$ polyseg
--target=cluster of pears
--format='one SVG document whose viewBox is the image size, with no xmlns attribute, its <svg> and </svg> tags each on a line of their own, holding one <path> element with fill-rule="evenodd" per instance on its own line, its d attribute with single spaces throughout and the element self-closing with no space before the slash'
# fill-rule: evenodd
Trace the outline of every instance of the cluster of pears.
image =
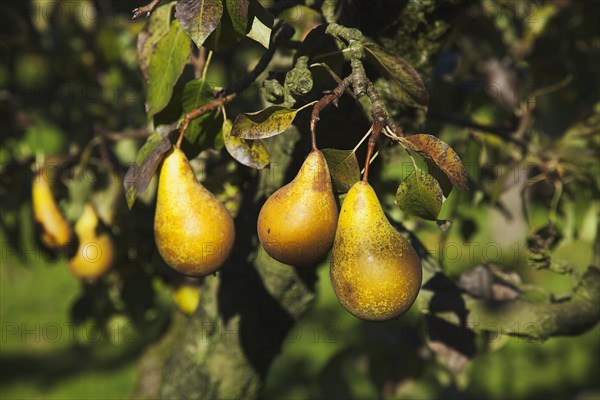
<svg viewBox="0 0 600 400">
<path fill-rule="evenodd" d="M 259 238 L 266 252 L 276 260 L 290 265 L 299 266 L 311 264 L 323 258 L 333 245 L 330 275 L 334 291 L 343 306 L 351 313 L 361 319 L 378 321 L 392 319 L 406 312 L 415 300 L 420 288 L 422 276 L 421 263 L 415 251 L 407 240 L 394 229 L 387 219 L 372 187 L 365 181 L 359 181 L 353 185 L 345 198 L 339 215 L 333 192 L 329 171 L 325 158 L 319 150 L 313 149 L 304 162 L 297 176 L 288 184 L 271 195 L 260 211 L 257 227 Z"/>
<path fill-rule="evenodd" d="M 75 228 L 77 243 L 77 250 L 69 261 L 69 266 L 74 275 L 84 280 L 93 281 L 104 275 L 112 266 L 114 262 L 114 243 L 107 233 L 98 234 L 98 215 L 90 203 L 85 205 L 83 213 L 76 223 Z M 71 226 L 60 210 L 52 192 L 48 169 L 42 168 L 36 175 L 32 184 L 32 205 L 34 218 L 41 231 L 41 241 L 47 247 L 53 250 L 59 250 L 66 249 L 72 245 L 75 240 Z"/>
<path fill-rule="evenodd" d="M 155 241 L 160 254 L 166 263 L 175 270 L 188 276 L 199 277 L 211 274 L 220 268 L 231 252 L 234 243 L 235 231 L 233 220 L 227 209 L 214 195 L 198 182 L 192 169 L 183 151 L 174 146 L 167 154 L 162 163 L 159 176 L 158 190 L 154 224 Z"/>
</svg>

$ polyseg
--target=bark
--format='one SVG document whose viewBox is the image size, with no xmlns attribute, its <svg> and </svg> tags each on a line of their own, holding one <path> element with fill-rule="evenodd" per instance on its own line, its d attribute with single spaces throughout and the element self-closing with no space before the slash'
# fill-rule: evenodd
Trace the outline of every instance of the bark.
<svg viewBox="0 0 600 400">
<path fill-rule="evenodd" d="M 463 292 L 450 280 L 440 274 L 436 275 L 425 284 L 419 300 L 420 309 L 431 317 L 437 318 L 453 325 L 478 332 L 485 331 L 495 334 L 505 334 L 524 337 L 531 341 L 541 341 L 553 336 L 570 335 L 577 335 L 590 329 L 600 321 L 600 269 L 592 266 L 583 274 L 570 297 L 565 300 L 540 303 L 534 303 L 521 298 L 511 300 L 497 301 L 478 299 Z"/>
</svg>

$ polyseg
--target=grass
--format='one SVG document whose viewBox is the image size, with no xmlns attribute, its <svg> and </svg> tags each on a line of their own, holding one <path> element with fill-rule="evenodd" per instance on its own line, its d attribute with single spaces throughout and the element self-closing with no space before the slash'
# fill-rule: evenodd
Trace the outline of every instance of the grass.
<svg viewBox="0 0 600 400">
<path fill-rule="evenodd" d="M 99 337 L 93 326 L 88 323 L 87 330 L 75 329 L 70 321 L 70 309 L 80 290 L 80 283 L 73 277 L 64 261 L 52 262 L 38 256 L 25 262 L 8 252 L 4 252 L 0 269 L 0 310 L 2 329 L 0 348 L 0 399 L 40 398 L 47 399 L 111 399 L 126 398 L 134 387 L 136 378 L 136 360 L 139 352 L 127 344 Z"/>
</svg>

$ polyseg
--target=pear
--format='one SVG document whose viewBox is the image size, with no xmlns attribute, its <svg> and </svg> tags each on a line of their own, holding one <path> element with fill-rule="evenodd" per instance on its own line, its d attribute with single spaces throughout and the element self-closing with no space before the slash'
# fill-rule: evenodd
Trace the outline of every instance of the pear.
<svg viewBox="0 0 600 400">
<path fill-rule="evenodd" d="M 186 275 L 198 277 L 213 273 L 223 264 L 232 250 L 235 234 L 234 224 L 230 213 L 218 199 L 198 182 L 186 157 L 180 149 L 174 148 L 168 153 L 163 162 L 160 173 L 154 227 L 156 245 L 164 261 L 175 270 Z"/>
<path fill-rule="evenodd" d="M 379 321 L 395 318 L 408 310 L 416 298 L 421 286 L 422 272 L 420 260 L 409 242 L 394 229 L 385 216 L 375 192 L 367 182 L 361 181 L 354 184 L 344 200 L 340 214 L 332 254 L 330 275 L 334 292 L 343 306 L 356 317 L 366 320 Z"/>
<path fill-rule="evenodd" d="M 32 184 L 32 207 L 35 220 L 41 229 L 41 239 L 43 244 L 50 248 L 64 248 L 71 242 L 72 236 L 72 231 L 70 225 L 61 212 L 52 193 L 46 169 L 42 169 L 36 175 Z"/>
<path fill-rule="evenodd" d="M 112 266 L 114 262 L 114 244 L 111 238 L 107 233 L 97 235 L 98 217 L 96 212 L 92 205 L 88 203 L 84 206 L 84 210 L 74 227 L 79 240 L 78 250 L 69 262 L 70 268 L 74 275 L 80 278 L 90 281 L 94 281 L 106 273 Z"/>
<path fill-rule="evenodd" d="M 330 249 L 333 243 L 337 224 L 338 210 L 333 193 L 329 171 L 324 155 L 318 150 L 313 150 L 307 157 L 296 176 L 290 183 L 279 189 L 269 197 L 261 209 L 258 219 L 257 229 L 259 239 L 267 253 L 275 259 L 283 263 L 296 266 L 310 265 L 322 259 Z"/>
<path fill-rule="evenodd" d="M 181 284 L 173 293 L 173 298 L 180 311 L 187 315 L 192 315 L 197 308 L 199 304 L 200 298 L 200 289 L 198 286 L 190 284 Z"/>
</svg>

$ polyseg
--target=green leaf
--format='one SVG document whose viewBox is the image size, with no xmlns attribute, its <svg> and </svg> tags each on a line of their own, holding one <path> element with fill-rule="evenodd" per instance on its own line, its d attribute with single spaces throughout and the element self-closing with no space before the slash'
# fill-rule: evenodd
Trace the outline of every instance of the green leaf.
<svg viewBox="0 0 600 400">
<path fill-rule="evenodd" d="M 168 104 L 173 92 L 173 88 L 182 73 L 188 58 L 190 51 L 190 39 L 181 28 L 179 22 L 174 20 L 171 24 L 168 34 L 161 39 L 156 46 L 156 50 L 151 59 L 149 71 L 149 84 L 147 97 L 146 108 L 148 115 L 152 116 L 163 109 Z"/>
<path fill-rule="evenodd" d="M 426 89 L 419 74 L 414 69 L 406 60 L 390 52 L 376 44 L 371 42 L 367 42 L 363 44 L 367 61 L 374 65 L 380 73 L 390 84 L 390 95 L 395 99 L 409 106 L 427 110 L 429 97 Z"/>
<path fill-rule="evenodd" d="M 246 140 L 232 135 L 231 133 L 233 125 L 230 120 L 225 120 L 222 127 L 224 143 L 227 150 L 232 157 L 239 162 L 247 166 L 258 169 L 262 169 L 270 165 L 270 155 L 267 148 L 261 140 Z"/>
<path fill-rule="evenodd" d="M 292 123 L 298 111 L 298 110 L 280 106 L 271 106 L 258 112 L 239 114 L 236 118 L 234 122 L 231 134 L 234 136 L 246 139 L 261 139 L 271 137 L 284 132 Z"/>
<path fill-rule="evenodd" d="M 171 149 L 172 145 L 166 136 L 158 133 L 153 133 L 142 147 L 137 153 L 135 162 L 131 165 L 124 178 L 124 185 L 128 207 L 131 209 L 138 195 L 145 190 L 156 170 L 164 154 Z"/>
<path fill-rule="evenodd" d="M 329 149 L 323 149 L 322 152 L 325 157 L 336 192 L 341 193 L 346 193 L 351 188 L 353 184 L 360 180 L 360 168 L 355 153 L 351 150 Z"/>
<path fill-rule="evenodd" d="M 429 158 L 445 173 L 455 187 L 461 190 L 468 190 L 468 177 L 463 163 L 457 153 L 446 143 L 437 137 L 427 134 L 416 134 L 404 138 L 403 142 L 409 145 L 412 149 Z"/>
<path fill-rule="evenodd" d="M 172 8 L 175 6 L 175 2 L 171 2 L 159 7 L 152 13 L 148 22 L 142 31 L 138 34 L 137 48 L 138 60 L 140 68 L 146 81 L 149 81 L 149 68 L 152 56 L 156 48 L 157 43 L 169 32 Z"/>
<path fill-rule="evenodd" d="M 273 23 L 273 16 L 263 8 L 261 4 L 256 0 L 250 0 L 248 12 L 248 31 L 245 36 L 256 41 L 268 49 L 270 44 L 270 40 Z"/>
<path fill-rule="evenodd" d="M 418 169 L 401 182 L 397 190 L 395 203 L 407 214 L 417 216 L 429 220 L 435 221 L 440 211 L 443 200 L 443 195 L 442 190 L 437 180 L 427 173 Z"/>
<path fill-rule="evenodd" d="M 217 40 L 211 40 L 211 46 L 217 48 L 221 48 L 225 45 L 230 45 L 232 41 L 231 36 L 235 36 L 236 41 L 246 36 L 262 44 L 265 48 L 269 48 L 272 27 L 273 25 L 273 16 L 263 8 L 261 4 L 256 0 L 226 0 L 226 10 L 219 26 L 215 32 L 218 36 Z M 235 35 L 231 35 L 230 28 Z M 230 18 L 225 17 L 226 13 Z"/>
<path fill-rule="evenodd" d="M 196 149 L 189 149 L 187 145 L 183 149 L 191 158 L 201 150 L 207 147 L 215 147 L 214 140 L 222 128 L 222 118 L 217 110 L 207 113 L 190 122 L 184 138 L 187 143 L 193 145 Z M 198 107 L 201 106 L 214 99 L 214 95 L 215 88 L 201 79 L 197 79 L 186 83 L 182 97 L 182 105 L 185 112 L 189 112 Z"/>
<path fill-rule="evenodd" d="M 182 100 L 182 105 L 185 112 L 189 112 L 194 109 L 214 99 L 214 94 L 215 88 L 210 84 L 201 79 L 195 79 L 186 83 L 183 93 Z"/>
<path fill-rule="evenodd" d="M 204 43 L 208 37 L 217 27 L 223 14 L 223 5 L 221 0 L 178 0 L 176 7 L 176 12 L 175 16 L 180 22 L 182 27 L 188 34 L 199 49 Z"/>
<path fill-rule="evenodd" d="M 222 114 L 215 111 L 207 114 L 201 118 L 198 119 L 199 126 L 195 136 L 191 136 L 186 132 L 182 143 L 181 148 L 189 159 L 196 158 L 201 151 L 208 149 L 217 149 L 222 148 L 222 130 L 223 118 Z"/>
</svg>

